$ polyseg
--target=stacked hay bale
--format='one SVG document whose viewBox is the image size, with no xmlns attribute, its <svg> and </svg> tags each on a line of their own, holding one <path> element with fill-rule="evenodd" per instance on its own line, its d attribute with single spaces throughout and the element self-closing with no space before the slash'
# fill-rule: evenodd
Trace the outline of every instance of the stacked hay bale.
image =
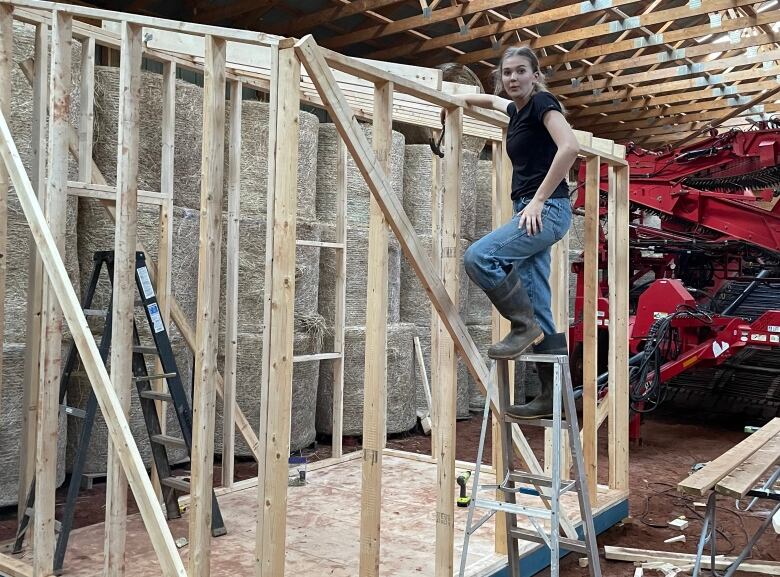
<svg viewBox="0 0 780 577">
<path fill-rule="evenodd" d="M 431 254 L 432 244 L 432 231 L 431 202 L 433 187 L 432 166 L 433 158 L 428 145 L 407 145 L 404 178 L 404 207 L 425 249 Z M 461 225 L 458 249 L 458 259 L 461 264 L 459 275 L 459 306 L 462 318 L 466 319 L 470 303 L 469 295 L 472 285 L 462 265 L 463 254 L 477 236 L 476 208 L 479 204 L 477 184 L 478 152 L 464 148 L 462 159 L 461 186 Z M 424 353 L 426 372 L 430 373 L 430 354 L 432 308 L 428 297 L 410 263 L 403 260 L 401 268 L 401 320 L 414 323 Z M 458 393 L 457 414 L 459 418 L 469 417 L 468 372 L 463 363 L 459 361 L 458 376 Z M 415 381 L 417 393 L 417 406 L 420 411 L 428 410 L 422 389 L 422 378 L 419 373 L 420 368 L 415 365 Z M 485 141 L 469 141 L 473 147 L 481 148 Z"/>
<path fill-rule="evenodd" d="M 255 429 L 259 424 L 266 223 L 268 105 L 254 101 L 245 101 L 242 115 L 242 132 L 238 330 L 237 402 Z M 174 190 L 172 292 L 194 329 L 197 302 L 202 108 L 202 88 L 185 82 L 177 82 L 174 178 L 176 183 Z M 142 107 L 139 188 L 159 191 L 161 142 L 162 76 L 145 72 L 142 77 Z M 96 73 L 96 117 L 95 160 L 109 183 L 115 183 L 118 104 L 118 68 L 97 68 Z M 314 185 L 316 158 L 317 118 L 302 112 L 299 183 L 299 238 L 319 240 L 319 228 L 309 223 L 314 217 Z M 81 199 L 82 217 L 80 222 L 79 255 L 84 268 L 81 278 L 90 275 L 93 251 L 113 249 L 114 227 L 99 205 L 88 199 Z M 316 394 L 317 370 L 300 371 L 296 369 L 294 381 L 292 448 L 297 449 L 312 443 L 315 435 L 312 399 Z M 297 283 L 296 316 L 309 319 L 305 327 L 319 325 L 309 317 L 316 315 L 317 295 L 318 253 L 307 247 L 299 247 L 297 253 Z M 147 258 L 157 260 L 159 240 L 159 207 L 140 205 L 137 236 L 147 249 Z M 189 394 L 193 368 L 193 355 L 174 325 L 169 331 L 183 385 Z M 105 470 L 105 426 L 100 419 L 96 426 L 87 466 L 87 472 L 99 473 Z M 131 428 L 147 465 L 150 461 L 148 437 L 135 393 L 130 414 Z M 227 218 L 223 212 L 222 287 L 220 309 L 220 350 L 217 360 L 222 370 L 224 361 L 226 238 Z M 214 444 L 218 453 L 222 447 L 221 406 L 219 402 Z M 102 283 L 96 297 L 96 306 L 107 306 L 109 295 L 108 283 Z M 179 435 L 177 420 L 171 408 L 167 417 L 170 434 Z M 89 383 L 76 381 L 72 393 L 74 397 L 83 396 Z M 251 455 L 250 449 L 237 436 L 236 455 Z M 308 343 L 313 339 L 305 332 L 295 340 Z M 181 451 L 170 453 L 173 460 L 187 458 Z M 137 314 L 136 318 L 142 331 L 146 329 L 146 321 Z M 227 208 L 227 193 L 222 210 Z"/>
<path fill-rule="evenodd" d="M 27 221 L 13 187 L 8 190 L 8 215 L 7 226 L 8 244 L 6 258 L 6 281 L 2 376 L 3 384 L 0 404 L 0 507 L 15 504 L 17 499 L 24 392 L 24 371 L 26 343 L 26 323 L 28 299 L 28 277 L 30 250 L 34 247 Z M 34 27 L 13 21 L 13 61 L 11 65 L 11 95 L 9 127 L 27 173 L 31 176 L 33 147 L 32 138 L 32 124 L 33 91 L 18 64 L 34 55 Z M 65 266 L 74 289 L 80 293 L 78 263 L 76 255 L 76 226 L 78 205 L 75 198 L 69 196 L 67 200 L 65 252 L 64 256 Z M 80 63 L 80 43 L 74 43 L 72 58 L 73 87 L 71 93 L 70 122 L 75 123 L 79 117 L 79 95 L 78 86 Z M 58 432 L 57 485 L 61 484 L 65 476 L 66 419 L 61 413 Z M 63 360 L 66 356 L 71 338 L 66 325 L 63 321 Z M 76 181 L 78 174 L 76 161 L 71 158 L 69 164 L 69 178 Z"/>
<path fill-rule="evenodd" d="M 362 431 L 366 309 L 368 266 L 368 236 L 370 192 L 352 158 L 348 156 L 347 175 L 347 258 L 344 363 L 344 435 L 360 435 Z M 406 431 L 414 427 L 416 420 L 412 371 L 414 325 L 399 322 L 401 293 L 400 288 L 401 261 L 400 244 L 390 231 L 388 245 L 387 412 L 387 432 L 392 433 Z M 323 240 L 335 241 L 335 223 L 337 133 L 334 124 L 321 124 L 319 130 L 318 167 L 316 197 L 317 218 L 322 222 Z M 320 261 L 320 279 L 319 308 L 329 328 L 324 350 L 333 350 L 333 328 L 335 320 L 336 279 L 334 273 L 339 254 L 331 249 L 323 249 Z M 332 433 L 332 405 L 333 375 L 332 364 L 325 362 L 320 366 L 320 384 L 317 401 L 317 432 L 328 435 Z M 401 134 L 393 132 L 389 176 L 394 193 L 401 199 L 403 194 L 404 140 Z M 372 132 L 371 125 L 362 125 L 369 140 Z"/>
</svg>

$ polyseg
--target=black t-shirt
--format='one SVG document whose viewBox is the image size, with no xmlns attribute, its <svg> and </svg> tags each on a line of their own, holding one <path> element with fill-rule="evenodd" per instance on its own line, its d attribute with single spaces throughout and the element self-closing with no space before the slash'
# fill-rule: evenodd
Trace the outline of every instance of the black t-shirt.
<svg viewBox="0 0 780 577">
<path fill-rule="evenodd" d="M 562 111 L 560 104 L 551 93 L 544 91 L 534 94 L 522 109 L 518 111 L 513 101 L 507 107 L 507 113 L 510 117 L 507 133 L 506 151 L 513 165 L 511 196 L 512 200 L 533 196 L 544 179 L 558 150 L 556 145 L 543 123 L 543 117 L 550 110 Z M 568 186 L 563 179 L 549 198 L 568 198 Z"/>
</svg>

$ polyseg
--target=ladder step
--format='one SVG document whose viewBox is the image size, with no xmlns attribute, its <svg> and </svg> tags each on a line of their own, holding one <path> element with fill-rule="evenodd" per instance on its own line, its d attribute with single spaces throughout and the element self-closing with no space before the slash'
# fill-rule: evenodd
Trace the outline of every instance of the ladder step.
<svg viewBox="0 0 780 577">
<path fill-rule="evenodd" d="M 169 487 L 181 492 L 190 493 L 190 484 L 189 477 L 172 477 L 174 476 L 161 479 L 160 480 L 161 485 Z"/>
<path fill-rule="evenodd" d="M 32 507 L 26 507 L 24 515 L 29 519 L 31 523 L 28 527 L 29 529 L 32 525 L 32 522 L 36 513 Z M 61 522 L 55 519 L 54 522 L 54 526 L 55 532 L 60 532 L 62 528 Z"/>
<path fill-rule="evenodd" d="M 146 381 L 171 378 L 174 377 L 178 374 L 174 372 L 170 373 L 155 374 L 143 376 L 135 376 L 132 378 L 133 382 Z"/>
<path fill-rule="evenodd" d="M 476 499 L 474 503 L 475 507 L 490 510 L 499 511 L 512 514 L 521 515 L 528 517 L 547 519 L 551 519 L 551 511 L 545 508 L 533 507 L 528 507 L 523 505 L 494 500 Z"/>
<path fill-rule="evenodd" d="M 528 483 L 539 486 L 548 487 L 552 487 L 552 480 L 550 476 L 532 474 L 520 471 L 510 471 L 509 476 L 513 482 Z M 573 480 L 561 480 L 560 485 L 561 491 L 565 490 L 571 490 L 576 489 L 577 482 Z"/>
<path fill-rule="evenodd" d="M 150 390 L 148 391 L 142 391 L 138 394 L 141 398 L 159 401 L 171 402 L 173 401 L 170 393 L 159 391 Z"/>
<path fill-rule="evenodd" d="M 108 309 L 83 309 L 83 314 L 84 312 L 85 317 L 98 317 L 102 316 L 105 317 L 108 313 Z"/>
<path fill-rule="evenodd" d="M 154 346 L 137 345 L 133 347 L 133 353 L 148 354 L 152 354 L 157 355 L 159 350 Z"/>
<path fill-rule="evenodd" d="M 184 440 L 183 439 L 160 434 L 162 435 L 151 435 L 151 441 L 159 444 L 176 448 L 187 448 Z"/>
<path fill-rule="evenodd" d="M 512 423 L 516 423 L 520 425 L 535 426 L 539 427 L 552 428 L 554 427 L 554 423 L 552 419 L 520 419 L 513 417 L 506 413 L 503 418 L 505 422 Z M 567 429 L 568 425 L 567 421 L 563 420 L 562 419 L 561 424 L 562 429 Z"/>
<path fill-rule="evenodd" d="M 515 539 L 529 541 L 543 544 L 547 544 L 543 537 L 534 531 L 518 528 L 512 528 L 509 531 L 511 537 Z M 561 548 L 576 552 L 587 554 L 587 547 L 583 541 L 566 538 L 561 536 L 558 540 Z"/>
<path fill-rule="evenodd" d="M 82 409 L 65 405 L 60 405 L 61 409 L 68 415 L 78 418 L 83 419 L 86 417 L 86 412 Z"/>
</svg>

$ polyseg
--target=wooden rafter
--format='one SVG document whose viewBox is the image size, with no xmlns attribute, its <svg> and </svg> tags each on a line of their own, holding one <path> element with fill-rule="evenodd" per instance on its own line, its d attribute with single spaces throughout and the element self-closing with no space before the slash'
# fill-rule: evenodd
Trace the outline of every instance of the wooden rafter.
<svg viewBox="0 0 780 577">
<path fill-rule="evenodd" d="M 719 34 L 761 24 L 770 24 L 780 20 L 780 10 L 758 14 L 755 18 L 738 18 L 721 21 L 719 28 L 714 28 L 707 24 L 676 29 L 666 33 L 659 37 L 629 39 L 619 42 L 612 42 L 598 45 L 566 53 L 549 56 L 540 59 L 540 65 L 549 66 L 565 62 L 594 58 L 598 56 L 614 54 L 634 50 L 639 47 L 674 42 L 703 36 L 713 33 Z M 464 64 L 476 61 L 494 58 L 499 55 L 500 51 L 489 48 L 484 50 L 473 50 L 456 60 Z"/>
<path fill-rule="evenodd" d="M 650 66 L 660 63 L 670 63 L 678 62 L 687 57 L 694 57 L 705 56 L 730 50 L 738 50 L 770 43 L 774 41 L 775 34 L 761 34 L 740 40 L 737 44 L 704 43 L 694 46 L 679 48 L 672 54 L 666 51 L 623 58 L 591 65 L 590 66 L 557 71 L 548 81 L 553 83 L 580 77 L 584 77 L 589 74 L 595 75 L 610 72 Z"/>
<path fill-rule="evenodd" d="M 623 30 L 658 24 L 701 15 L 733 5 L 741 5 L 753 2 L 756 0 L 710 0 L 697 7 L 686 6 L 653 12 L 625 20 L 606 23 L 557 34 L 548 34 L 527 44 L 534 49 L 555 44 L 612 35 Z M 458 33 L 439 36 L 429 41 L 416 45 L 398 47 L 396 56 L 405 55 L 413 52 L 418 53 L 485 37 L 498 31 L 503 32 L 528 26 L 522 23 L 524 16 L 498 25 L 481 26 L 470 30 L 465 34 Z M 500 49 L 492 48 L 470 52 L 467 57 L 474 61 L 495 57 L 500 54 Z"/>
<path fill-rule="evenodd" d="M 625 138 L 627 134 L 638 131 L 648 131 L 663 127 L 668 127 L 687 123 L 704 122 L 716 120 L 724 114 L 723 109 L 705 112 L 652 118 L 633 122 L 618 123 L 610 122 L 610 126 L 597 125 L 601 129 L 597 129 L 592 125 L 590 125 L 599 136 L 615 140 L 620 140 Z M 780 105 L 757 105 L 744 111 L 742 115 L 751 115 L 770 112 L 776 109 L 780 109 Z"/>
<path fill-rule="evenodd" d="M 619 102 L 589 107 L 571 112 L 573 117 L 578 119 L 589 115 L 627 111 L 640 106 L 649 106 L 671 104 L 689 103 L 693 100 L 697 100 L 719 98 L 723 96 L 733 97 L 765 90 L 770 90 L 778 84 L 774 79 L 769 81 L 761 81 L 736 87 L 728 87 L 724 90 L 719 88 L 697 89 L 687 92 L 676 93 L 658 97 L 647 97 L 641 101 L 635 102 Z M 703 106 L 699 104 L 694 110 L 701 110 Z"/>
<path fill-rule="evenodd" d="M 555 95 L 564 95 L 603 89 L 609 86 L 618 86 L 635 83 L 640 84 L 678 77 L 682 78 L 700 74 L 704 72 L 711 72 L 715 73 L 727 67 L 751 64 L 759 64 L 768 61 L 780 59 L 780 49 L 766 52 L 758 53 L 753 56 L 741 55 L 715 61 L 696 63 L 684 66 L 672 66 L 651 71 L 647 71 L 615 77 L 608 79 L 601 79 L 574 85 L 570 84 L 554 88 Z"/>
<path fill-rule="evenodd" d="M 327 41 L 329 47 L 338 48 L 373 38 L 378 38 L 395 34 L 403 31 L 450 20 L 457 17 L 476 13 L 489 8 L 496 9 L 516 2 L 505 0 L 474 0 L 467 4 L 438 9 L 432 12 L 431 17 L 416 16 L 400 20 L 386 26 L 373 26 Z M 582 3 L 575 2 L 568 5 L 515 18 L 505 22 L 483 26 L 470 30 L 465 34 L 459 34 L 458 43 L 529 27 L 575 16 L 590 11 L 582 9 Z M 614 5 L 630 4 L 638 0 L 613 0 Z M 449 44 L 445 42 L 434 46 L 424 48 L 429 50 Z M 409 54 L 408 49 L 402 53 Z"/>
<path fill-rule="evenodd" d="M 752 99 L 746 104 L 735 109 L 715 121 L 704 127 L 697 130 L 690 135 L 674 143 L 674 146 L 678 147 L 694 139 L 698 136 L 710 129 L 719 126 L 732 118 L 736 117 L 744 111 L 755 105 L 760 103 L 780 93 L 780 85 L 777 85 L 776 87 L 761 94 Z"/>
<path fill-rule="evenodd" d="M 690 90 L 698 88 L 711 88 L 715 86 L 739 81 L 752 80 L 759 80 L 772 76 L 780 75 L 780 67 L 760 68 L 724 74 L 713 75 L 709 78 L 698 76 L 682 80 L 658 83 L 650 83 L 642 86 L 610 92 L 598 92 L 570 98 L 565 101 L 568 106 L 573 106 L 582 104 L 586 105 L 609 101 L 617 99 L 622 100 L 632 97 L 651 95 L 655 95 L 683 90 Z"/>
</svg>

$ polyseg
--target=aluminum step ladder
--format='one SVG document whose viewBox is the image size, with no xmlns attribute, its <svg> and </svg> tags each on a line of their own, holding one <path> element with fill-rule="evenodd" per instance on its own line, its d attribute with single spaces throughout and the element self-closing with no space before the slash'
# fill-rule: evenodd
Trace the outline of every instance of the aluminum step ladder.
<svg viewBox="0 0 780 577">
<path fill-rule="evenodd" d="M 518 420 L 505 412 L 509 404 L 509 360 L 496 360 L 491 370 L 491 387 L 497 387 L 496 396 L 501 417 L 500 436 L 502 451 L 502 462 L 495 464 L 496 478 L 502 478 L 500 484 L 480 485 L 479 480 L 490 413 L 490 390 L 486 398 L 476 465 L 472 481 L 472 494 L 468 511 L 459 575 L 464 577 L 470 536 L 497 512 L 506 513 L 506 533 L 509 573 L 510 577 L 518 577 L 520 568 L 518 540 L 523 540 L 546 545 L 550 551 L 551 577 L 558 577 L 560 553 L 562 549 L 587 555 L 590 577 L 601 577 L 595 530 L 589 498 L 576 409 L 567 355 L 523 354 L 512 360 L 517 361 L 554 363 L 553 406 L 552 419 Z M 560 447 L 562 430 L 566 429 L 573 458 L 574 480 L 562 479 L 560 450 L 552 450 L 551 476 L 537 475 L 523 471 L 510 469 L 510 461 L 513 450 L 511 442 L 513 424 L 551 428 L 553 448 Z M 578 496 L 584 539 L 571 539 L 561 535 L 561 521 L 560 496 L 569 491 L 575 491 Z M 517 493 L 537 496 L 548 502 L 549 508 L 544 506 L 533 507 L 515 502 Z M 480 490 L 502 491 L 505 500 L 480 497 Z M 534 530 L 518 527 L 517 516 L 524 516 L 530 523 Z M 477 522 L 473 519 L 477 508 L 487 511 Z M 543 525 L 549 520 L 549 532 Z"/>
</svg>

